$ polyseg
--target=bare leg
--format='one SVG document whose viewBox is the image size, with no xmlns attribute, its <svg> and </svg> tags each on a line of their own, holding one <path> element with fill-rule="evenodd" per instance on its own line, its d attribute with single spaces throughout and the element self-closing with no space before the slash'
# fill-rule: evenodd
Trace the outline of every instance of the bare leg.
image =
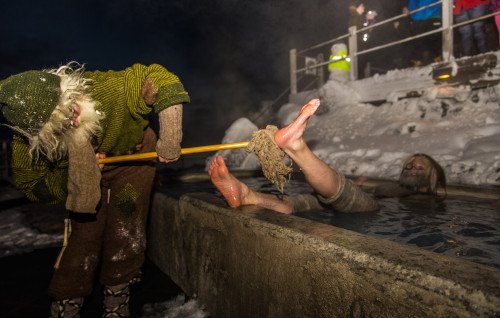
<svg viewBox="0 0 500 318">
<path fill-rule="evenodd" d="M 312 152 L 303 139 L 303 133 L 307 125 L 308 120 L 316 111 L 320 104 L 319 99 L 313 99 L 307 104 L 303 106 L 299 115 L 293 122 L 286 127 L 279 130 L 275 135 L 275 142 L 298 166 L 302 171 L 306 179 L 316 192 L 324 197 L 328 198 L 338 193 L 339 189 L 339 178 L 337 173 L 329 166 L 317 157 Z"/>
<path fill-rule="evenodd" d="M 237 179 L 229 172 L 222 156 L 218 156 L 213 159 L 209 167 L 209 173 L 212 182 L 222 194 L 231 207 L 236 208 L 242 205 L 248 205 L 253 204 L 279 212 L 286 213 L 292 213 L 292 206 L 286 201 L 280 199 L 274 195 L 256 192 L 249 188 L 248 186 Z"/>
</svg>

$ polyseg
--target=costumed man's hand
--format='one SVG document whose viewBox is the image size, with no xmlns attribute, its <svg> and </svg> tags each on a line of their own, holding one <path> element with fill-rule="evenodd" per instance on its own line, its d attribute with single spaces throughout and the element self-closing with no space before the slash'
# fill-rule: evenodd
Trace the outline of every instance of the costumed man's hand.
<svg viewBox="0 0 500 318">
<path fill-rule="evenodd" d="M 101 197 L 100 185 L 101 177 L 100 169 L 96 157 L 94 150 L 89 141 L 84 144 L 69 147 L 68 152 L 69 158 L 68 179 L 67 188 L 68 194 L 66 202 L 66 209 L 74 212 L 87 213 L 95 213 L 96 209 Z"/>
<path fill-rule="evenodd" d="M 156 150 L 160 162 L 164 162 L 166 163 L 176 161 L 180 158 L 181 152 L 182 130 L 182 104 L 177 104 L 179 105 L 170 106 L 159 113 L 160 135 L 156 145 Z"/>
<path fill-rule="evenodd" d="M 106 154 L 104 153 L 96 153 L 96 158 L 99 162 L 99 159 L 104 159 L 106 158 Z M 103 163 L 98 163 L 98 166 L 101 171 L 104 167 L 106 165 Z"/>
</svg>

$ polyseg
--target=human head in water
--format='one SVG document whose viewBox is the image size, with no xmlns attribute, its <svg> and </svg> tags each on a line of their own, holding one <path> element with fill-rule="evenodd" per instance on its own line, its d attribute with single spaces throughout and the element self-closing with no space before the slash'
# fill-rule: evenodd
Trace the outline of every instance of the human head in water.
<svg viewBox="0 0 500 318">
<path fill-rule="evenodd" d="M 443 168 L 430 156 L 422 153 L 418 153 L 411 156 L 404 162 L 399 181 L 400 184 L 416 192 L 423 193 L 428 193 L 438 195 L 438 188 L 442 187 L 445 192 L 446 197 L 446 177 Z"/>
</svg>

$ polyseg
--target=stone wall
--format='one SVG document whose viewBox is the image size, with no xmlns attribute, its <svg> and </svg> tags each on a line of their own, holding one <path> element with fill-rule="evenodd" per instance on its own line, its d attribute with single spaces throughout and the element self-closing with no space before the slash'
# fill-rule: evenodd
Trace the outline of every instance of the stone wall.
<svg viewBox="0 0 500 318">
<path fill-rule="evenodd" d="M 250 206 L 232 210 L 221 200 L 210 194 L 189 194 L 177 199 L 156 192 L 149 227 L 148 254 L 155 264 L 170 277 L 188 296 L 197 297 L 212 317 L 447 317 L 493 317 L 500 312 L 500 270 L 466 261 L 319 223 L 291 215 L 286 215 Z"/>
</svg>

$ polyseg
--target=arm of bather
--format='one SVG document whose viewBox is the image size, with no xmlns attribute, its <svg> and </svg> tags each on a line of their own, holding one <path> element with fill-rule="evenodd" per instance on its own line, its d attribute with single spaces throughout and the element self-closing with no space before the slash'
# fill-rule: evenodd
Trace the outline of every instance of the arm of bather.
<svg viewBox="0 0 500 318">
<path fill-rule="evenodd" d="M 337 172 L 340 181 L 339 192 L 335 195 L 329 198 L 325 198 L 318 194 L 318 198 L 321 203 L 331 205 L 336 211 L 345 213 L 368 212 L 374 212 L 379 210 L 380 208 L 375 199 L 369 194 L 365 192 L 342 174 Z"/>
</svg>

